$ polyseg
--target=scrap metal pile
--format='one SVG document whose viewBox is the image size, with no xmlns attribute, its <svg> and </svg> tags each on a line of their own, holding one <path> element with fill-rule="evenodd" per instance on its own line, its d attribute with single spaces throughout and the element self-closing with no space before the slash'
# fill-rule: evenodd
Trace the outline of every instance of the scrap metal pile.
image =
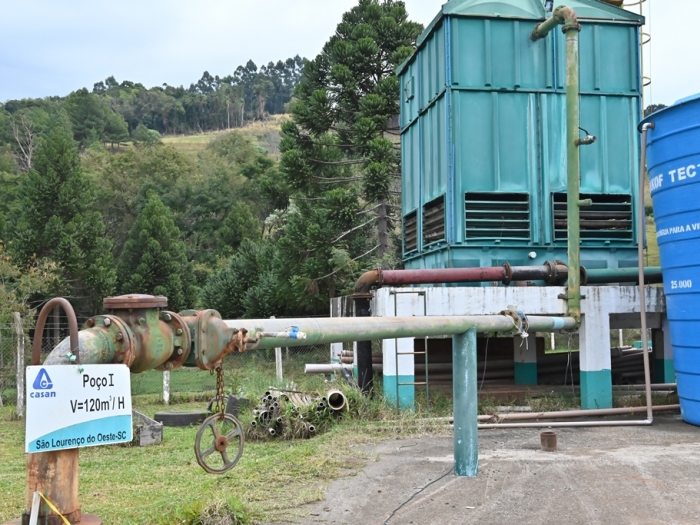
<svg viewBox="0 0 700 525">
<path fill-rule="evenodd" d="M 330 390 L 325 396 L 293 390 L 283 390 L 271 388 L 260 398 L 260 404 L 252 410 L 254 418 L 251 422 L 246 432 L 247 438 L 261 440 L 273 437 L 289 440 L 294 439 L 307 439 L 317 433 L 321 433 L 327 430 L 333 420 L 342 419 L 342 413 L 347 409 L 348 401 L 345 395 L 339 390 Z"/>
</svg>

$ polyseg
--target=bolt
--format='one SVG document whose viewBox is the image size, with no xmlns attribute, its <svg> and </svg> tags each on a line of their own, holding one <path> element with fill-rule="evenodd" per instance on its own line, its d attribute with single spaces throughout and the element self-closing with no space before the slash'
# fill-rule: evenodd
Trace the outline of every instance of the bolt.
<svg viewBox="0 0 700 525">
<path fill-rule="evenodd" d="M 177 355 L 182 355 L 183 353 L 183 349 L 179 347 L 176 349 Z"/>
<path fill-rule="evenodd" d="M 86 324 L 90 327 L 93 327 L 95 325 L 95 321 L 94 318 L 89 318 L 91 319 L 88 319 Z"/>
<path fill-rule="evenodd" d="M 123 362 L 123 355 L 117 355 L 116 359 L 119 363 Z"/>
<path fill-rule="evenodd" d="M 142 324 L 144 324 L 146 322 L 145 318 L 141 317 L 139 319 L 139 323 Z"/>
<path fill-rule="evenodd" d="M 121 332 L 119 332 L 116 336 L 117 341 L 121 341 L 123 340 L 123 336 Z"/>
<path fill-rule="evenodd" d="M 109 327 L 111 324 L 111 320 L 109 318 L 105 318 L 104 321 L 104 325 L 105 327 Z"/>
<path fill-rule="evenodd" d="M 171 362 L 167 362 L 165 365 L 166 369 L 170 370 L 171 369 L 173 368 L 173 363 Z"/>
<path fill-rule="evenodd" d="M 165 322 L 170 322 L 172 318 L 170 314 L 166 313 L 163 313 L 161 317 Z"/>
<path fill-rule="evenodd" d="M 183 332 L 182 329 L 177 329 L 176 331 L 176 335 L 182 335 Z"/>
</svg>

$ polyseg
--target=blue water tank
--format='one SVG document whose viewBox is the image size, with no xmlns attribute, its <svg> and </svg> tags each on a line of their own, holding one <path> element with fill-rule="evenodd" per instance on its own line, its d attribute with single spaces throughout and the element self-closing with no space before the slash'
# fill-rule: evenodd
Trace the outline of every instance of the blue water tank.
<svg viewBox="0 0 700 525">
<path fill-rule="evenodd" d="M 700 94 L 678 101 L 673 105 L 649 116 L 642 123 L 653 123 L 654 129 L 649 130 L 647 137 L 647 160 L 667 306 L 682 417 L 686 422 L 700 426 Z"/>
</svg>

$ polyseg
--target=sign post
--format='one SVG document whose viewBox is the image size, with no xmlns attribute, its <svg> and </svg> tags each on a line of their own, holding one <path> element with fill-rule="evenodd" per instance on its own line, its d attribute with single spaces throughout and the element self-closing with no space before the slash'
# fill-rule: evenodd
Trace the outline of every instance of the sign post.
<svg viewBox="0 0 700 525">
<path fill-rule="evenodd" d="M 130 370 L 123 364 L 107 364 L 103 365 L 78 365 L 28 366 L 26 373 L 27 397 L 25 451 L 31 453 L 128 442 L 132 441 L 132 414 L 130 388 Z"/>
</svg>

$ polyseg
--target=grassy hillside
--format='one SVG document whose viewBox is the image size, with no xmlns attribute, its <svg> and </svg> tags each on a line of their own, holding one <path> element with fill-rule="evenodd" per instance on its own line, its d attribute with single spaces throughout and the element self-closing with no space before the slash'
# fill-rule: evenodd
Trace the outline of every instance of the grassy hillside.
<svg viewBox="0 0 700 525">
<path fill-rule="evenodd" d="M 279 158 L 279 146 L 281 125 L 289 117 L 286 115 L 272 115 L 268 120 L 251 122 L 243 127 L 233 129 L 248 138 L 255 144 L 266 151 L 275 158 Z M 226 130 L 222 131 L 206 133 L 194 135 L 189 135 L 167 136 L 163 138 L 163 142 L 172 146 L 184 153 L 196 155 L 200 151 L 204 149 L 213 138 L 229 131 Z"/>
</svg>

